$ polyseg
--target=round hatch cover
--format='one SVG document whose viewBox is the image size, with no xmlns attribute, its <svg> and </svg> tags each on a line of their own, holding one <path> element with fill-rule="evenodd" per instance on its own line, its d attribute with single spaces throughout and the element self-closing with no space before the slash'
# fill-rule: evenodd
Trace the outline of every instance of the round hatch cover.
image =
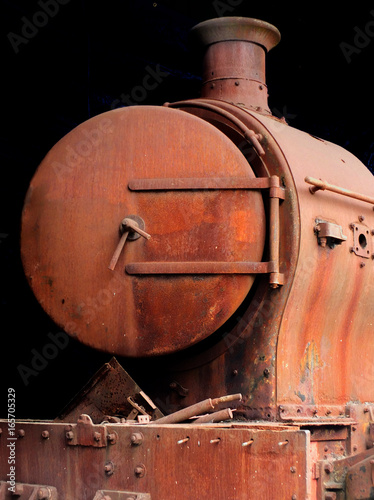
<svg viewBox="0 0 374 500">
<path fill-rule="evenodd" d="M 170 353 L 186 348 L 212 334 L 237 310 L 253 284 L 254 274 L 242 274 L 241 267 L 247 262 L 261 262 L 265 237 L 265 214 L 260 191 L 222 188 L 222 183 L 231 178 L 251 179 L 254 175 L 243 155 L 226 136 L 210 124 L 184 111 L 163 107 L 143 106 L 117 109 L 97 116 L 81 124 L 59 141 L 45 157 L 35 174 L 26 197 L 22 220 L 21 250 L 25 273 L 37 298 L 45 310 L 59 326 L 85 344 L 117 355 L 137 357 Z M 136 231 L 143 228 L 143 236 Z"/>
</svg>

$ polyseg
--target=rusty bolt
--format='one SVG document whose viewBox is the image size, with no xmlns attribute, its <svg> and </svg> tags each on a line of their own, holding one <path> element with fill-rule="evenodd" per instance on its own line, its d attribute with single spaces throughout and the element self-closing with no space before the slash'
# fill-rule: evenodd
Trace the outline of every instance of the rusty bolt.
<svg viewBox="0 0 374 500">
<path fill-rule="evenodd" d="M 48 430 L 43 430 L 45 431 L 42 431 L 41 435 L 43 439 L 48 439 L 50 435 Z"/>
<path fill-rule="evenodd" d="M 71 431 L 67 431 L 66 434 L 66 439 L 68 440 L 72 440 L 74 437 L 74 433 Z"/>
<path fill-rule="evenodd" d="M 145 473 L 145 466 L 142 464 L 140 464 L 136 466 L 134 470 L 135 475 L 139 478 L 144 477 Z"/>
<path fill-rule="evenodd" d="M 359 215 L 358 218 L 359 221 L 362 222 L 365 220 L 365 216 L 363 215 Z"/>
<path fill-rule="evenodd" d="M 353 445 L 353 451 L 357 451 L 358 447 L 357 445 Z"/>
<path fill-rule="evenodd" d="M 115 433 L 109 433 L 107 436 L 107 441 L 112 444 L 115 444 L 117 439 L 117 434 Z"/>
<path fill-rule="evenodd" d="M 290 468 L 290 472 L 292 473 L 296 473 L 296 467 L 292 466 Z"/>
<path fill-rule="evenodd" d="M 239 86 L 240 84 L 240 82 L 239 81 L 235 81 L 235 86 Z"/>
<path fill-rule="evenodd" d="M 333 470 L 333 467 L 331 463 L 326 463 L 324 466 L 324 470 L 326 474 L 330 474 Z"/>
<path fill-rule="evenodd" d="M 94 432 L 94 440 L 95 442 L 99 442 L 101 439 L 101 434 L 98 432 Z"/>
<path fill-rule="evenodd" d="M 42 488 L 39 488 L 37 495 L 38 500 L 46 500 L 50 497 L 49 493 L 49 489 L 44 487 L 40 487 Z"/>
<path fill-rule="evenodd" d="M 111 476 L 114 472 L 114 466 L 113 462 L 109 461 L 104 465 L 104 469 L 105 473 L 107 476 Z"/>
<path fill-rule="evenodd" d="M 133 445 L 138 445 L 142 444 L 144 438 L 143 434 L 139 432 L 136 432 L 132 434 L 130 438 L 132 446 Z"/>
<path fill-rule="evenodd" d="M 267 377 L 265 378 L 269 377 L 270 371 L 268 368 L 265 368 L 263 371 L 264 377 Z"/>
<path fill-rule="evenodd" d="M 327 452 L 329 449 L 327 445 L 324 447 L 324 451 Z"/>
<path fill-rule="evenodd" d="M 19 429 L 18 433 L 18 437 L 22 437 L 21 438 L 25 436 L 25 430 L 23 429 Z"/>
</svg>

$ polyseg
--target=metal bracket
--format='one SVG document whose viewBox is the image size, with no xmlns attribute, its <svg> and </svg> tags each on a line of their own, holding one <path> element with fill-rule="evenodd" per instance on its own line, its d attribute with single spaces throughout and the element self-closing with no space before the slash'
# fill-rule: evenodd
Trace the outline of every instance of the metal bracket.
<svg viewBox="0 0 374 500">
<path fill-rule="evenodd" d="M 110 443 L 113 444 L 116 442 L 116 437 L 115 433 L 111 434 L 108 433 L 106 425 L 94 425 L 89 415 L 83 414 L 78 419 L 77 424 L 66 426 L 66 441 L 69 446 L 90 446 L 98 448 L 105 447 Z"/>
<path fill-rule="evenodd" d="M 333 248 L 337 245 L 347 240 L 347 236 L 343 235 L 343 231 L 341 226 L 333 222 L 317 219 L 315 221 L 316 224 L 314 230 L 317 236 L 319 245 L 323 247 L 330 246 L 328 247 Z"/>
<path fill-rule="evenodd" d="M 152 262 L 130 263 L 126 265 L 126 273 L 131 274 L 220 274 L 224 273 L 231 274 L 270 274 L 269 282 L 272 289 L 284 284 L 284 275 L 279 270 L 280 215 L 279 211 L 280 201 L 285 199 L 285 190 L 281 185 L 280 178 L 275 175 L 270 177 L 248 178 L 235 177 L 227 178 L 179 178 L 175 179 L 165 178 L 143 179 L 131 179 L 128 185 L 129 191 L 157 191 L 164 190 L 168 191 L 179 190 L 235 190 L 239 189 L 248 190 L 258 190 L 269 189 L 270 210 L 269 215 L 269 262 Z"/>
<path fill-rule="evenodd" d="M 357 223 L 351 223 L 350 226 L 353 232 L 353 247 L 351 247 L 351 251 L 356 255 L 363 258 L 371 258 L 372 252 L 371 232 L 369 228 L 365 225 Z"/>
<path fill-rule="evenodd" d="M 36 499 L 41 500 L 58 500 L 58 495 L 57 490 L 55 487 L 43 485 L 33 484 L 17 483 L 11 484 L 5 481 L 0 481 L 0 500 L 14 499 L 15 497 L 20 498 L 23 500 L 32 500 Z"/>
</svg>

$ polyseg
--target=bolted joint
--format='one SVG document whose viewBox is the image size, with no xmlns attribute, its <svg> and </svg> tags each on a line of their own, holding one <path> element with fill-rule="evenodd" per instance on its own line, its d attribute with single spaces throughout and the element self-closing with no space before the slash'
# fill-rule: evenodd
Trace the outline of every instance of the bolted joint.
<svg viewBox="0 0 374 500">
<path fill-rule="evenodd" d="M 144 437 L 142 433 L 140 432 L 136 432 L 131 435 L 130 440 L 132 445 L 137 446 L 142 444 Z"/>
<path fill-rule="evenodd" d="M 326 474 L 330 474 L 333 470 L 333 465 L 330 463 L 326 463 L 324 466 L 324 470 Z"/>
</svg>

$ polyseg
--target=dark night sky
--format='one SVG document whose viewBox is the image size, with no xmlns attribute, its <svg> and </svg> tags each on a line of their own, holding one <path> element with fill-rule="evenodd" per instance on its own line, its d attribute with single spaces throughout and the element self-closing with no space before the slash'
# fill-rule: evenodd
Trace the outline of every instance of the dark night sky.
<svg viewBox="0 0 374 500">
<path fill-rule="evenodd" d="M 372 81 L 374 54 L 374 10 L 358 3 L 349 9 L 330 11 L 320 7 L 287 8 L 282 1 L 274 4 L 236 0 L 208 1 L 120 1 L 90 2 L 86 0 L 65 0 L 57 5 L 55 0 L 2 0 L 3 27 L 1 37 L 3 75 L 2 79 L 1 188 L 0 235 L 0 314 L 2 329 L 2 408 L 5 416 L 6 387 L 13 386 L 17 389 L 17 417 L 51 418 L 110 356 L 90 350 L 72 341 L 35 376 L 30 377 L 26 387 L 19 373 L 19 365 L 29 366 L 35 352 L 40 353 L 49 341 L 48 334 L 60 331 L 37 304 L 24 278 L 19 253 L 19 237 L 21 210 L 28 185 L 38 165 L 50 148 L 75 126 L 93 116 L 109 110 L 142 83 L 148 67 L 159 68 L 168 74 L 157 87 L 139 98 L 139 104 L 160 105 L 164 102 L 197 97 L 200 86 L 199 56 L 189 49 L 188 32 L 198 22 L 223 15 L 254 17 L 276 25 L 283 36 L 280 44 L 269 53 L 267 60 L 267 81 L 270 95 L 269 104 L 275 114 L 285 114 L 291 125 L 340 145 L 349 150 L 374 172 L 374 142 L 372 120 L 374 106 Z M 39 14 L 49 9 L 49 14 Z"/>
</svg>

